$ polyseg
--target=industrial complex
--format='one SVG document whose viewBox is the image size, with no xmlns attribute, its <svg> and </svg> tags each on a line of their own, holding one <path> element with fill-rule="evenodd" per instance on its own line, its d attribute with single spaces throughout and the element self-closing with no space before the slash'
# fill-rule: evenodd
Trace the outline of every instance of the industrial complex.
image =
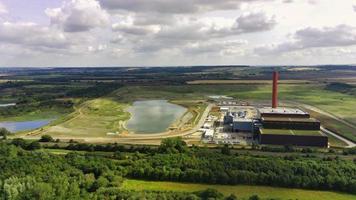
<svg viewBox="0 0 356 200">
<path fill-rule="evenodd" d="M 272 107 L 260 106 L 252 106 L 245 102 L 242 103 L 233 99 L 224 97 L 214 99 L 216 107 L 219 112 L 213 116 L 209 115 L 204 126 L 200 129 L 204 133 L 202 141 L 206 143 L 211 143 L 250 144 L 256 143 L 270 145 L 286 145 L 305 146 L 328 147 L 328 138 L 320 129 L 320 121 L 313 118 L 306 112 L 298 108 L 286 107 L 278 107 L 278 82 L 279 76 L 278 72 L 273 72 Z"/>
</svg>

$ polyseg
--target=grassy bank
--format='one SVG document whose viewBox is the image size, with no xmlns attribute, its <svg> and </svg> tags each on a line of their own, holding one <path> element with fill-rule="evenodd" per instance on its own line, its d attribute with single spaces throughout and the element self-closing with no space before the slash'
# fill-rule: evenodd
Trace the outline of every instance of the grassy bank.
<svg viewBox="0 0 356 200">
<path fill-rule="evenodd" d="M 57 136 L 75 136 L 98 137 L 103 137 L 107 136 L 107 133 L 114 133 L 123 131 L 123 127 L 122 122 L 129 118 L 129 113 L 125 111 L 128 105 L 123 103 L 118 102 L 109 98 L 100 98 L 92 100 L 86 102 L 77 109 L 76 113 L 71 118 L 64 122 L 57 125 L 51 127 L 43 131 L 44 134 L 51 134 Z"/>
<path fill-rule="evenodd" d="M 356 196 L 352 195 L 334 192 L 324 191 L 319 191 L 296 189 L 280 188 L 276 187 L 258 186 L 236 185 L 238 186 L 217 185 L 195 184 L 186 183 L 164 182 L 133 180 L 128 180 L 124 181 L 122 188 L 129 190 L 135 190 L 139 191 L 144 190 L 176 191 L 192 192 L 202 190 L 209 188 L 213 188 L 226 195 L 235 194 L 239 198 L 247 198 L 252 195 L 256 194 L 262 198 L 288 199 L 309 200 L 311 199 L 316 200 L 352 200 L 356 198 Z"/>
<path fill-rule="evenodd" d="M 58 118 L 67 114 L 67 112 L 63 112 L 58 110 L 46 110 L 44 111 L 38 110 L 36 111 L 35 111 L 21 115 L 8 117 L 1 116 L 0 119 L 1 123 L 3 121 L 13 121 L 17 122 L 24 121 L 29 121 L 45 119 L 53 119 Z"/>
</svg>

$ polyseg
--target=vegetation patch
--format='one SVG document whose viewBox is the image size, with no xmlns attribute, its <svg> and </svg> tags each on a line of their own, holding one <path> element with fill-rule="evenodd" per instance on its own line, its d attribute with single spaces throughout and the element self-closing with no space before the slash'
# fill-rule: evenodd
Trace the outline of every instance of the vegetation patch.
<svg viewBox="0 0 356 200">
<path fill-rule="evenodd" d="M 48 128 L 42 131 L 43 134 L 48 134 L 57 136 L 68 137 L 72 136 L 101 137 L 108 136 L 108 133 L 120 133 L 125 130 L 123 126 L 123 122 L 129 118 L 129 113 L 124 110 L 130 105 L 118 102 L 113 99 L 107 98 L 99 98 L 93 100 L 87 101 L 76 110 L 76 114 L 71 118 L 64 122 L 54 126 Z"/>
<path fill-rule="evenodd" d="M 285 200 L 289 199 L 308 200 L 323 200 L 327 199 L 340 200 L 352 200 L 356 197 L 353 195 L 327 191 L 307 190 L 297 189 L 283 188 L 263 186 L 258 186 L 238 185 L 234 186 L 222 185 L 195 184 L 189 183 L 181 183 L 161 181 L 152 181 L 136 180 L 128 179 L 123 182 L 122 188 L 127 190 L 144 191 L 144 190 L 159 191 L 168 191 L 191 192 L 205 190 L 209 188 L 213 188 L 227 196 L 228 195 L 233 194 L 240 199 L 242 198 L 247 199 L 254 194 L 258 196 L 263 199 L 278 199 Z"/>
</svg>

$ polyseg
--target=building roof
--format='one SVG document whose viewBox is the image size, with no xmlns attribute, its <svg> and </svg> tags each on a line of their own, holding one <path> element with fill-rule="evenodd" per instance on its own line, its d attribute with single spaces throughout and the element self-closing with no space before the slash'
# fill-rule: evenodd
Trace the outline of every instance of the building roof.
<svg viewBox="0 0 356 200">
<path fill-rule="evenodd" d="M 206 137 L 213 137 L 214 133 L 214 130 L 212 129 L 207 129 L 204 135 Z"/>
<path fill-rule="evenodd" d="M 308 113 L 301 110 L 297 108 L 293 108 L 279 107 L 277 108 L 266 107 L 258 109 L 261 114 L 292 114 L 307 115 Z"/>
<path fill-rule="evenodd" d="M 262 121 L 267 122 L 319 122 L 319 121 L 313 118 L 299 118 L 283 117 L 261 117 Z"/>
<path fill-rule="evenodd" d="M 286 129 L 271 129 L 261 128 L 260 131 L 261 134 L 281 135 L 289 135 L 306 136 L 323 136 L 323 134 L 318 130 L 304 130 Z"/>
<path fill-rule="evenodd" d="M 253 120 L 254 119 L 248 118 L 244 118 L 234 117 L 233 120 L 233 122 L 252 122 Z"/>
</svg>

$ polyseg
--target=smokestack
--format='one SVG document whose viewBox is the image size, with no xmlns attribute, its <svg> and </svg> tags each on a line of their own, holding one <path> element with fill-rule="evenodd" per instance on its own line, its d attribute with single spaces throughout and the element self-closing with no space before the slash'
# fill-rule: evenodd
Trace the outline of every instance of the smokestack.
<svg viewBox="0 0 356 200">
<path fill-rule="evenodd" d="M 273 72 L 273 84 L 272 99 L 272 108 L 277 108 L 278 104 L 278 83 L 279 75 L 277 71 Z"/>
</svg>

